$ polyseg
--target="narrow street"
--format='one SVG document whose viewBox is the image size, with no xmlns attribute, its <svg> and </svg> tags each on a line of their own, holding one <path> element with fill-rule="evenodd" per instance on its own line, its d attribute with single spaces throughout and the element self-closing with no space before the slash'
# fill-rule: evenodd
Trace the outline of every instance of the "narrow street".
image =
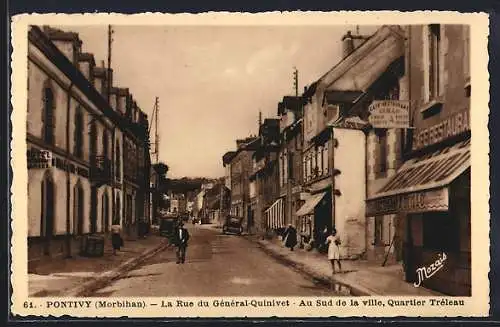
<svg viewBox="0 0 500 327">
<path fill-rule="evenodd" d="M 222 235 L 220 231 L 202 226 L 187 224 L 191 237 L 185 265 L 175 263 L 175 250 L 170 248 L 160 253 L 146 262 L 140 267 L 130 272 L 112 284 L 98 291 L 94 296 L 113 296 L 117 297 L 140 296 L 300 296 L 321 296 L 332 295 L 333 292 L 321 285 L 316 284 L 292 269 L 276 261 L 267 255 L 255 244 L 241 237 L 232 235 Z"/>
</svg>

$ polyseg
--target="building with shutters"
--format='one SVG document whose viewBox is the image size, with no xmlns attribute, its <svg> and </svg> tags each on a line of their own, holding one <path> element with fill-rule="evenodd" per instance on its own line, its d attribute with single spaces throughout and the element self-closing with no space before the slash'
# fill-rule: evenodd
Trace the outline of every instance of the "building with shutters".
<svg viewBox="0 0 500 327">
<path fill-rule="evenodd" d="M 250 210 L 251 232 L 257 234 L 272 233 L 279 232 L 283 228 L 285 223 L 284 216 L 284 204 L 283 200 L 279 195 L 279 186 L 278 182 L 279 172 L 279 164 L 278 160 L 279 150 L 279 119 L 264 119 L 264 121 L 259 127 L 259 135 L 257 139 L 255 150 L 252 156 L 252 170 L 249 178 L 250 182 Z"/>
<path fill-rule="evenodd" d="M 307 88 L 303 95 L 305 99 L 303 124 L 304 128 L 303 169 L 304 204 L 296 213 L 301 219 L 299 230 L 306 240 L 311 238 L 316 246 L 323 243 L 322 230 L 334 228 L 338 231 L 341 241 L 341 257 L 348 258 L 364 257 L 368 249 L 365 210 L 365 203 L 368 187 L 371 182 L 367 174 L 366 164 L 367 156 L 367 136 L 371 133 L 365 116 L 359 115 L 357 111 L 364 111 L 366 99 L 374 93 L 378 94 L 387 84 L 386 74 L 392 76 L 393 66 L 399 62 L 404 54 L 404 34 L 399 27 L 383 26 L 371 36 L 352 35 L 349 31 L 343 38 L 344 58 L 317 81 Z"/>
<path fill-rule="evenodd" d="M 230 164 L 231 174 L 231 205 L 230 214 L 241 219 L 245 230 L 249 230 L 253 226 L 253 222 L 251 214 L 250 199 L 250 183 L 249 178 L 251 174 L 252 166 L 252 156 L 258 145 L 258 138 L 251 136 L 247 138 L 236 140 L 236 151 L 230 157 L 227 164 Z"/>
<path fill-rule="evenodd" d="M 303 201 L 300 197 L 302 181 L 302 147 L 303 143 L 302 132 L 302 115 L 303 97 L 285 96 L 278 105 L 278 115 L 280 118 L 280 149 L 278 158 L 279 172 L 279 195 L 284 204 L 284 225 L 291 224 L 295 226 L 300 225 L 297 219 L 296 212 L 301 206 Z"/>
<path fill-rule="evenodd" d="M 112 224 L 124 224 L 124 216 L 127 203 L 132 203 L 133 222 L 149 216 L 149 172 L 149 153 L 147 116 L 139 109 L 128 104 L 122 106 L 108 102 L 107 85 L 112 85 L 112 71 L 95 65 L 93 54 L 82 52 L 82 43 L 77 34 L 47 27 L 30 26 L 28 37 L 28 84 L 27 129 L 28 197 L 28 259 L 32 264 L 46 256 L 73 255 L 78 253 L 83 239 L 90 234 L 106 234 Z M 136 182 L 137 196 L 124 200 L 123 180 L 131 178 Z M 126 144 L 135 150 L 135 160 L 124 163 L 124 140 L 132 140 L 132 144 Z"/>
</svg>

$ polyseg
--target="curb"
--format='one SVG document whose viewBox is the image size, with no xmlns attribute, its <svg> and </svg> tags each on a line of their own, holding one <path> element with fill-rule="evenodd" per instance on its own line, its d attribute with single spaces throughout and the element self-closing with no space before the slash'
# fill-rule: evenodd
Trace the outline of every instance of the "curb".
<svg viewBox="0 0 500 327">
<path fill-rule="evenodd" d="M 91 295 L 96 291 L 104 287 L 111 282 L 136 267 L 143 262 L 148 259 L 167 248 L 169 244 L 166 240 L 162 240 L 159 245 L 156 246 L 151 249 L 147 250 L 135 257 L 131 258 L 112 270 L 107 272 L 96 278 L 77 287 L 71 289 L 65 292 L 64 296 L 71 297 L 86 297 Z"/>
<path fill-rule="evenodd" d="M 263 244 L 258 240 L 254 240 L 248 237 L 246 237 L 247 240 L 254 243 L 258 245 L 261 250 L 278 261 L 285 264 L 290 266 L 297 271 L 313 279 L 326 286 L 331 286 L 332 281 L 342 287 L 349 289 L 350 295 L 355 296 L 373 296 L 380 295 L 364 287 L 347 282 L 336 277 L 332 277 L 321 274 L 314 271 L 305 265 L 297 262 L 270 249 Z"/>
</svg>

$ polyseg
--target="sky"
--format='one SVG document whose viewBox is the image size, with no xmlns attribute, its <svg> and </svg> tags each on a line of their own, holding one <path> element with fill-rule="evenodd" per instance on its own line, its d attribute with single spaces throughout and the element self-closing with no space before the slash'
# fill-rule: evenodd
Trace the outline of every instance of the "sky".
<svg viewBox="0 0 500 327">
<path fill-rule="evenodd" d="M 155 97 L 159 97 L 159 160 L 166 163 L 170 169 L 168 175 L 172 178 L 203 176 L 213 178 L 223 176 L 222 155 L 228 151 L 235 150 L 236 140 L 257 133 L 259 110 L 264 118 L 274 118 L 277 114 L 277 105 L 285 95 L 294 95 L 293 80 L 293 67 L 299 70 L 299 92 L 319 78 L 342 59 L 341 39 L 347 30 L 356 31 L 355 26 L 187 26 L 113 26 L 112 64 L 115 87 L 129 87 L 140 108 L 151 118 Z M 86 26 L 56 27 L 79 33 L 83 51 L 93 53 L 99 66 L 103 60 L 107 63 L 107 26 L 103 25 Z M 360 34 L 372 34 L 377 28 L 372 26 L 359 26 Z"/>
</svg>

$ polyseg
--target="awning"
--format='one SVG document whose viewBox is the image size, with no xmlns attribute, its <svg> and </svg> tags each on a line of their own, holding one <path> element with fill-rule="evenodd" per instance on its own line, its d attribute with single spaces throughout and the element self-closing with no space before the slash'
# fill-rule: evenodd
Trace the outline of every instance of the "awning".
<svg viewBox="0 0 500 327">
<path fill-rule="evenodd" d="M 267 226 L 272 229 L 276 229 L 279 228 L 284 227 L 285 224 L 284 219 L 284 203 L 282 199 L 283 198 L 280 198 L 277 200 L 265 211 Z"/>
<path fill-rule="evenodd" d="M 401 212 L 412 213 L 430 211 L 448 211 L 448 185 L 467 170 L 470 166 L 470 139 L 458 143 L 454 146 L 446 147 L 433 153 L 407 161 L 374 196 L 367 200 L 367 216 L 371 216 Z"/>
<path fill-rule="evenodd" d="M 313 195 L 309 198 L 306 201 L 303 205 L 296 213 L 297 216 L 303 216 L 312 213 L 314 209 L 317 205 L 323 198 L 327 192 L 324 192 Z"/>
</svg>

